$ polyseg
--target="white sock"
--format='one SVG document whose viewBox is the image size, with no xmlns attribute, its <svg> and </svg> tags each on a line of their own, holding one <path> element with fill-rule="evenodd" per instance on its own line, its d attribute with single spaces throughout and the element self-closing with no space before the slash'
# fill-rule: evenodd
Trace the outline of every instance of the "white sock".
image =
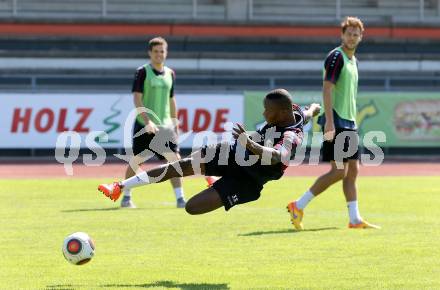
<svg viewBox="0 0 440 290">
<path fill-rule="evenodd" d="M 296 202 L 297 207 L 302 210 L 303 209 L 307 206 L 310 201 L 315 197 L 311 191 L 309 190 L 305 192 Z"/>
<path fill-rule="evenodd" d="M 176 187 L 178 188 L 174 188 L 175 196 L 176 196 L 176 200 L 180 198 L 184 198 L 184 192 L 182 187 Z"/>
<path fill-rule="evenodd" d="M 124 197 L 131 197 L 131 189 L 127 188 L 124 187 L 123 190 Z"/>
<path fill-rule="evenodd" d="M 363 220 L 362 219 L 359 212 L 358 204 L 357 200 L 355 201 L 347 202 L 348 209 L 349 213 L 350 223 L 355 224 L 359 223 Z"/>
<path fill-rule="evenodd" d="M 125 190 L 129 190 L 134 187 L 137 187 L 143 185 L 149 184 L 150 182 L 149 178 L 146 172 L 144 171 L 134 176 L 120 182 L 124 188 L 124 193 L 125 191 Z"/>
</svg>

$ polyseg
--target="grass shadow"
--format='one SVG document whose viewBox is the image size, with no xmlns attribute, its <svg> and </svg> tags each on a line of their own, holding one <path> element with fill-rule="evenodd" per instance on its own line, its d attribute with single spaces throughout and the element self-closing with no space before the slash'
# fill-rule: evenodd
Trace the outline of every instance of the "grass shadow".
<svg viewBox="0 0 440 290">
<path fill-rule="evenodd" d="M 59 284 L 55 285 L 47 285 L 45 289 L 46 290 L 73 290 L 77 289 L 74 287 L 81 287 L 82 285 L 63 284 L 62 284 Z"/>
<path fill-rule="evenodd" d="M 121 208 L 119 207 L 114 207 L 110 208 L 92 208 L 80 209 L 62 210 L 59 212 L 64 212 L 68 213 L 73 212 L 81 212 L 98 211 L 111 211 L 118 210 Z"/>
<path fill-rule="evenodd" d="M 226 283 L 219 284 L 199 283 L 178 283 L 171 281 L 157 281 L 153 283 L 137 284 L 109 284 L 99 286 L 105 288 L 118 288 L 122 287 L 127 288 L 153 288 L 157 287 L 172 288 L 179 288 L 182 290 L 225 290 L 230 289 Z"/>
<path fill-rule="evenodd" d="M 113 208 L 91 208 L 79 209 L 63 210 L 59 211 L 62 212 L 66 213 L 79 212 L 83 212 L 102 211 L 115 211 L 119 210 L 123 211 L 127 210 L 131 211 L 154 210 L 169 210 L 174 208 L 168 208 L 166 207 L 162 208 L 158 207 L 154 207 L 148 208 L 149 207 L 143 208 L 139 208 L 141 207 L 126 209 L 128 208 L 115 207 L 111 207 Z"/>
<path fill-rule="evenodd" d="M 258 236 L 262 235 L 281 234 L 293 233 L 308 232 L 313 232 L 329 230 L 338 230 L 338 228 L 336 227 L 327 227 L 323 228 L 307 229 L 300 231 L 298 231 L 294 229 L 288 229 L 272 231 L 261 231 L 248 233 L 242 234 L 237 235 L 239 236 Z"/>
</svg>

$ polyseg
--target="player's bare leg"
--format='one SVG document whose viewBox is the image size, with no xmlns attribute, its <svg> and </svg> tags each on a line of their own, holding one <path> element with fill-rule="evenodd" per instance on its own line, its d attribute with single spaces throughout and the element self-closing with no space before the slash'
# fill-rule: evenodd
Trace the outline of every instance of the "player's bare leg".
<svg viewBox="0 0 440 290">
<path fill-rule="evenodd" d="M 186 203 L 185 201 L 183 188 L 182 186 L 183 182 L 183 178 L 181 177 L 174 177 L 176 178 L 171 178 L 170 181 L 174 191 L 176 199 L 176 207 L 179 208 L 184 208 Z M 168 162 L 173 162 L 177 161 L 181 159 L 180 153 L 176 153 L 172 152 L 174 153 L 166 154 L 164 155 Z"/>
<path fill-rule="evenodd" d="M 303 194 L 298 200 L 288 203 L 287 208 L 288 214 L 289 212 L 291 222 L 297 230 L 301 230 L 304 228 L 302 222 L 304 214 L 304 209 L 311 200 L 318 195 L 324 191 L 329 187 L 335 183 L 341 180 L 345 177 L 347 170 L 345 162 L 343 169 L 338 169 L 336 165 L 335 161 L 331 161 L 331 169 L 326 173 L 317 178 L 317 179 L 310 189 Z"/>
<path fill-rule="evenodd" d="M 343 188 L 344 194 L 346 199 L 349 212 L 349 217 L 350 221 L 348 226 L 349 228 L 364 229 L 371 228 L 380 229 L 380 227 L 369 223 L 361 218 L 359 211 L 357 196 L 357 191 L 356 180 L 358 175 L 359 169 L 359 160 L 350 160 L 345 164 L 347 168 L 347 173 L 343 180 Z"/>
<path fill-rule="evenodd" d="M 205 166 L 203 160 L 200 156 L 200 150 L 188 157 L 171 163 L 164 164 L 144 172 L 139 173 L 134 176 L 120 182 L 115 182 L 112 184 L 103 184 L 99 185 L 98 190 L 102 192 L 112 200 L 116 201 L 124 188 L 130 189 L 139 186 L 154 183 L 158 183 L 166 181 L 172 178 L 189 176 L 196 174 L 204 174 Z"/>
<path fill-rule="evenodd" d="M 344 163 L 344 168 L 342 169 L 338 169 L 335 161 L 331 161 L 330 163 L 331 165 L 331 169 L 326 173 L 320 176 L 310 188 L 310 192 L 312 192 L 315 197 L 322 193 L 323 192 L 329 187 L 335 183 L 341 180 L 346 176 L 347 172 L 347 163 Z"/>
<path fill-rule="evenodd" d="M 207 213 L 217 209 L 223 206 L 223 203 L 219 195 L 216 190 L 212 187 L 206 189 L 189 199 L 187 203 L 185 208 L 188 213 L 192 215 L 195 215 Z"/>
<path fill-rule="evenodd" d="M 193 167 L 194 161 L 193 157 L 190 157 L 162 165 L 149 170 L 145 172 L 150 181 L 145 184 L 152 183 L 159 183 L 175 178 L 181 178 L 186 176 L 190 176 L 196 174 L 196 170 Z M 204 173 L 204 164 L 200 163 L 201 173 Z"/>
<path fill-rule="evenodd" d="M 358 160 L 350 160 L 346 163 L 344 163 L 344 167 L 348 168 L 347 169 L 347 173 L 343 179 L 343 191 L 347 202 L 356 201 L 357 199 L 357 193 L 356 180 L 358 175 L 359 169 L 359 164 Z"/>
</svg>

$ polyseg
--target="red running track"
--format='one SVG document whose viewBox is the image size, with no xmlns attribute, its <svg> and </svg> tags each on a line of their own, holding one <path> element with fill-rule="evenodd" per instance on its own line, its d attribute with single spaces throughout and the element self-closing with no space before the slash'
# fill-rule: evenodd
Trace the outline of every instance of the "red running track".
<svg viewBox="0 0 440 290">
<path fill-rule="evenodd" d="M 109 178 L 118 179 L 122 177 L 125 172 L 126 164 L 120 163 L 110 163 L 97 167 L 93 167 L 77 164 L 73 164 L 73 175 L 67 175 L 62 164 L 54 163 L 21 163 L 19 164 L 9 163 L 7 164 L 0 164 L 0 179 L 27 178 Z M 360 171 L 360 176 L 440 176 L 440 162 L 389 162 L 378 166 L 361 166 Z M 285 174 L 287 176 L 318 176 L 328 170 L 329 164 L 311 165 L 306 165 L 292 166 L 288 167 Z M 150 168 L 160 163 L 148 163 L 143 167 Z"/>
</svg>

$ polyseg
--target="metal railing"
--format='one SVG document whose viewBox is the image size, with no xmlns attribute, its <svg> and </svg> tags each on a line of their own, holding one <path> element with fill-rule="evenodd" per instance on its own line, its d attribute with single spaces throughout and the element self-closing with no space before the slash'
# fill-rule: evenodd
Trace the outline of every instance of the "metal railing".
<svg viewBox="0 0 440 290">
<path fill-rule="evenodd" d="M 367 20 L 413 22 L 440 22 L 440 0 L 379 0 L 375 1 L 365 0 L 333 0 L 329 1 L 309 0 L 240 0 L 234 1 L 228 0 L 76 0 L 54 1 L 50 0 L 0 0 L 0 18 L 26 19 L 30 18 L 47 19 L 60 19 L 79 20 L 83 19 L 150 20 L 159 20 L 167 21 L 184 20 L 195 21 L 199 20 L 212 21 L 219 21 L 238 20 L 243 22 L 292 21 L 314 22 L 338 20 L 347 15 L 355 15 Z"/>
<path fill-rule="evenodd" d="M 142 19 L 162 19 L 166 20 L 177 19 L 225 19 L 225 14 L 226 0 L 146 0 L 142 1 L 136 0 L 72 0 L 57 1 L 45 0 L 0 0 L 0 18 L 5 18 L 9 17 L 18 18 L 23 18 L 56 19 L 68 17 L 70 19 L 86 19 L 90 18 L 109 19 L 131 19 L 135 20 Z"/>
<path fill-rule="evenodd" d="M 301 20 L 306 21 L 309 17 L 312 21 L 329 20 L 340 20 L 342 17 L 350 15 L 357 16 L 367 20 L 378 20 L 396 22 L 423 22 L 427 21 L 431 22 L 440 21 L 440 0 L 379 0 L 375 1 L 363 0 L 332 0 L 334 1 L 302 0 L 293 1 L 285 0 L 247 0 L 250 2 L 249 7 L 249 19 L 256 20 L 269 20 L 273 21 L 290 19 L 295 20 Z"/>
<path fill-rule="evenodd" d="M 80 92 L 85 91 L 96 91 L 129 92 L 131 87 L 131 75 L 107 75 L 103 77 L 99 75 L 87 74 L 61 75 L 59 74 L 37 74 L 21 75 L 8 74 L 6 75 L 0 75 L 0 88 L 4 91 L 49 91 L 56 90 Z M 290 76 L 274 75 L 260 76 L 262 75 L 237 75 L 231 76 L 219 75 L 180 74 L 177 84 L 178 91 L 215 91 L 232 90 L 239 91 L 262 88 L 267 89 L 273 89 L 279 87 L 298 90 L 305 89 L 321 90 L 322 81 L 319 76 L 311 75 L 294 75 Z M 360 79 L 360 86 L 362 90 L 373 91 L 392 91 L 406 90 L 440 91 L 440 76 L 429 75 L 419 76 L 410 76 L 386 75 L 382 76 L 366 75 Z"/>
</svg>

